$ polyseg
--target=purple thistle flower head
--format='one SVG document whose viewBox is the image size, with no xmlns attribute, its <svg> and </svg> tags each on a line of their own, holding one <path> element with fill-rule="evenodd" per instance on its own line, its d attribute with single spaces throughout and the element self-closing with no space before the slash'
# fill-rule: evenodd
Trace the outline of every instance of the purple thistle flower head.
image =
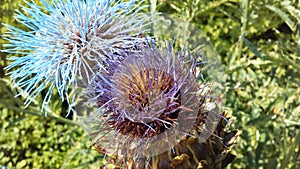
<svg viewBox="0 0 300 169">
<path fill-rule="evenodd" d="M 89 130 L 97 146 L 104 150 L 111 155 L 122 155 L 124 160 L 119 165 L 126 166 L 126 159 L 132 159 L 136 160 L 150 157 L 167 151 L 173 146 L 179 143 L 182 138 L 188 135 L 190 131 L 194 126 L 196 121 L 204 111 L 207 97 L 209 96 L 209 91 L 206 85 L 200 85 L 196 76 L 197 60 L 199 56 L 190 54 L 186 49 L 176 54 L 170 46 L 166 51 L 155 47 L 141 47 L 138 52 L 132 53 L 127 53 L 123 60 L 112 66 L 108 73 L 103 72 L 96 75 L 94 82 L 91 85 L 91 92 L 97 95 L 90 100 L 95 101 L 99 109 L 96 113 L 85 119 L 84 123 L 92 126 Z"/>
<path fill-rule="evenodd" d="M 6 49 L 2 51 L 22 56 L 13 56 L 8 59 L 14 61 L 6 68 L 9 72 L 11 78 L 16 85 L 21 87 L 22 91 L 18 95 L 28 95 L 25 106 L 29 104 L 40 94 L 42 90 L 47 89 L 47 93 L 43 101 L 43 107 L 49 103 L 53 90 L 56 88 L 62 100 L 66 99 L 70 105 L 76 96 L 71 94 L 70 90 L 74 91 L 77 84 L 76 79 L 81 79 L 85 83 L 89 83 L 93 74 L 100 69 L 105 69 L 107 60 L 109 60 L 107 53 L 113 53 L 125 48 L 131 48 L 145 39 L 137 37 L 144 27 L 150 23 L 148 17 L 138 12 L 145 6 L 136 5 L 136 0 L 125 1 L 121 0 L 116 1 L 112 0 L 55 0 L 49 1 L 45 0 L 41 0 L 43 6 L 37 5 L 34 1 L 30 2 L 25 1 L 28 7 L 22 6 L 22 11 L 17 11 L 16 20 L 28 28 L 23 30 L 7 25 L 8 32 L 4 35 L 4 39 L 8 40 L 11 44 L 5 44 Z"/>
</svg>

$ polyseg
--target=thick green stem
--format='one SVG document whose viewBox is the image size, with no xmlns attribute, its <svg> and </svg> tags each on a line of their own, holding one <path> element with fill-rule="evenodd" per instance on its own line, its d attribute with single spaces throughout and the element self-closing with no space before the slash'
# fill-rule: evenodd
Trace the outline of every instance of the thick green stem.
<svg viewBox="0 0 300 169">
<path fill-rule="evenodd" d="M 239 44 L 238 48 L 237 57 L 236 59 L 240 59 L 242 55 L 243 42 L 243 38 L 245 34 L 247 26 L 248 18 L 248 10 L 249 0 L 242 0 L 241 3 L 242 8 L 243 12 L 243 15 L 241 19 L 242 24 L 241 33 L 239 39 Z"/>
<path fill-rule="evenodd" d="M 5 107 L 9 109 L 13 110 L 17 112 L 22 112 L 32 115 L 36 116 L 40 116 L 40 117 L 44 116 L 43 114 L 35 111 L 25 110 L 8 103 L 6 101 L 2 100 L 0 100 L 0 104 L 2 104 L 4 108 Z M 48 116 L 53 119 L 59 122 L 65 123 L 66 124 L 74 126 L 79 124 L 77 124 L 77 123 L 71 120 L 67 119 L 64 118 L 58 115 L 51 113 L 49 113 Z"/>
</svg>

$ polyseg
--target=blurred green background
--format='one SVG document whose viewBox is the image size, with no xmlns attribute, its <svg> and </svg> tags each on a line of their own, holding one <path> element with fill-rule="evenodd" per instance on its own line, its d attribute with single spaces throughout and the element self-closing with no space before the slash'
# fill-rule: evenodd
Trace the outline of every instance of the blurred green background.
<svg viewBox="0 0 300 169">
<path fill-rule="evenodd" d="M 224 110 L 236 118 L 231 127 L 243 131 L 232 151 L 238 156 L 236 160 L 227 168 L 300 168 L 300 20 L 300 0 L 188 0 L 148 0 L 144 2 L 149 5 L 149 9 L 144 9 L 152 12 L 157 11 L 167 14 L 172 14 L 195 25 L 209 39 L 219 55 L 226 75 L 226 91 L 224 91 Z M 40 111 L 40 105 L 43 94 L 25 110 L 23 104 L 24 98 L 20 97 L 14 98 L 18 89 L 12 85 L 3 68 L 9 64 L 8 55 L 0 52 L 1 59 L 0 64 L 0 126 L 1 130 L 0 145 L 0 167 L 16 168 L 96 168 L 100 165 L 102 156 L 95 151 L 91 145 L 88 137 L 76 122 L 76 115 L 65 118 L 66 104 L 61 102 L 57 95 L 53 96 L 47 118 Z M 14 10 L 20 8 L 19 4 L 24 4 L 23 0 L 0 0 L 0 21 L 17 27 L 22 28 L 13 18 Z M 0 24 L 0 36 L 5 32 L 5 27 Z M 3 43 L 8 43 L 0 39 L 1 49 Z"/>
</svg>

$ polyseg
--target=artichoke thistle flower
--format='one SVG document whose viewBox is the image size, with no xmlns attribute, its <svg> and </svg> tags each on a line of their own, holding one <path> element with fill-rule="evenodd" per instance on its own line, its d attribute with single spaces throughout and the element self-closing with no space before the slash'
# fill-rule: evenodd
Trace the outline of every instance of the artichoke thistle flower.
<svg viewBox="0 0 300 169">
<path fill-rule="evenodd" d="M 3 37 L 11 43 L 3 45 L 7 48 L 2 51 L 16 55 L 9 58 L 12 62 L 6 69 L 14 83 L 23 89 L 17 96 L 22 95 L 26 95 L 27 99 L 25 103 L 25 107 L 29 105 L 43 90 L 47 90 L 43 102 L 43 107 L 49 103 L 53 90 L 56 88 L 61 99 L 67 101 L 71 105 L 75 97 L 74 91 L 78 83 L 77 79 L 81 79 L 83 83 L 89 83 L 93 74 L 100 69 L 105 69 L 106 61 L 110 59 L 106 53 L 112 53 L 117 52 L 123 48 L 130 48 L 144 39 L 137 37 L 148 23 L 148 17 L 138 12 L 145 6 L 141 6 L 134 0 L 125 1 L 121 0 L 116 1 L 112 0 L 55 0 L 49 1 L 45 0 L 41 0 L 43 6 L 39 6 L 35 1 L 29 2 L 25 1 L 28 7 L 22 6 L 22 11 L 17 11 L 16 20 L 21 24 L 26 27 L 26 31 L 18 28 L 6 25 L 8 31 Z M 15 56 L 21 54 L 21 57 Z"/>
<path fill-rule="evenodd" d="M 215 147 L 208 147 L 214 144 L 218 144 L 217 150 L 218 155 L 223 151 L 224 157 L 227 157 L 227 145 L 222 143 L 223 135 L 229 135 L 222 133 L 225 118 L 220 113 L 218 108 L 210 108 L 213 103 L 210 94 L 209 85 L 199 83 L 197 72 L 197 62 L 199 62 L 199 56 L 190 54 L 187 50 L 175 53 L 170 46 L 166 51 L 149 45 L 149 47 L 141 47 L 136 53 L 123 53 L 125 56 L 120 60 L 110 65 L 109 71 L 97 74 L 91 86 L 92 91 L 97 95 L 90 100 L 94 100 L 99 108 L 96 113 L 85 119 L 84 123 L 92 125 L 92 129 L 88 129 L 91 133 L 97 148 L 100 152 L 104 153 L 109 157 L 106 161 L 103 167 L 108 168 L 174 168 L 196 168 L 200 165 L 206 165 L 206 162 L 215 165 L 212 153 Z M 238 133 L 234 131 L 227 140 L 228 141 Z M 221 134 L 213 132 L 219 128 Z M 204 161 L 200 162 L 203 156 L 208 158 L 203 158 Z M 233 159 L 228 155 L 229 161 Z M 222 118 L 223 121 L 219 123 Z"/>
</svg>

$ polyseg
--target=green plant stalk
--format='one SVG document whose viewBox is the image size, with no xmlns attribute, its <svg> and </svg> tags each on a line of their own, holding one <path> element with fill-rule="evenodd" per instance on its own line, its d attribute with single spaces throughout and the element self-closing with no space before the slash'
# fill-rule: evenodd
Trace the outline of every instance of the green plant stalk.
<svg viewBox="0 0 300 169">
<path fill-rule="evenodd" d="M 242 0 L 241 3 L 241 4 L 243 11 L 243 15 L 241 19 L 242 22 L 241 33 L 239 37 L 239 42 L 237 54 L 237 58 L 235 59 L 240 59 L 242 55 L 243 42 L 243 38 L 245 34 L 247 26 L 248 20 L 248 10 L 249 0 Z"/>
<path fill-rule="evenodd" d="M 155 13 L 157 5 L 157 0 L 149 0 L 150 6 L 149 5 L 149 10 L 151 14 Z"/>
<path fill-rule="evenodd" d="M 36 116 L 40 116 L 40 117 L 44 116 L 43 114 L 36 112 L 31 111 L 29 110 L 25 110 L 12 105 L 13 104 L 10 104 L 2 100 L 0 100 L 0 102 L 3 106 L 4 107 L 9 108 L 7 109 L 11 109 L 17 112 L 22 112 L 32 115 Z M 71 120 L 63 118 L 64 117 L 60 117 L 60 116 L 53 113 L 49 113 L 48 115 L 53 119 L 59 122 L 60 122 L 70 125 L 74 126 L 78 125 L 78 124 Z"/>
<path fill-rule="evenodd" d="M 296 146 L 299 144 L 300 140 L 300 134 L 299 130 L 293 144 L 290 148 L 287 154 L 286 153 L 282 161 L 281 162 L 280 169 L 283 169 L 288 168 L 288 167 L 290 160 L 294 153 Z"/>
<path fill-rule="evenodd" d="M 150 10 L 150 15 L 151 15 L 155 14 L 157 6 L 157 0 L 149 0 L 148 3 L 150 4 L 148 8 L 149 12 Z M 150 28 L 150 33 L 153 34 L 154 34 L 154 24 L 152 21 Z"/>
</svg>

